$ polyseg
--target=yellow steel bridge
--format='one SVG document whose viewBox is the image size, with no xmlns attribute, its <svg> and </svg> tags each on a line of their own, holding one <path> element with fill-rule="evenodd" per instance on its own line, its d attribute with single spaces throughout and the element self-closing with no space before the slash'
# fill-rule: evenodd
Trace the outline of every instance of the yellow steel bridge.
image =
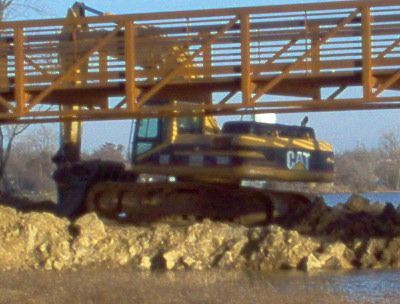
<svg viewBox="0 0 400 304">
<path fill-rule="evenodd" d="M 119 119 L 156 116 L 187 115 L 225 115 L 264 112 L 286 113 L 295 112 L 400 108 L 400 2 L 396 0 L 347 1 L 312 4 L 272 6 L 178 12 L 82 17 L 71 11 L 65 19 L 0 22 L 0 123 L 46 122 L 76 120 Z M 180 105 L 146 107 L 147 102 L 154 100 L 190 101 Z"/>
</svg>

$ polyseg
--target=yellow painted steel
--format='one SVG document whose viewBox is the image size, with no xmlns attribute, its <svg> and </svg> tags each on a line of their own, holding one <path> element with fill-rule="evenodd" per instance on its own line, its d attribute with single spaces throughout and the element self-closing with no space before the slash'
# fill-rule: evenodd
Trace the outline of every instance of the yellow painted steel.
<svg viewBox="0 0 400 304">
<path fill-rule="evenodd" d="M 24 115 L 26 106 L 25 102 L 26 102 L 25 78 L 24 65 L 25 50 L 24 49 L 24 38 L 23 31 L 20 27 L 15 30 L 15 43 L 14 47 L 15 61 L 15 93 L 16 111 L 15 109 L 17 115 Z"/>
<path fill-rule="evenodd" d="M 266 160 L 265 154 L 256 149 L 267 149 L 277 151 L 281 149 L 308 152 L 333 152 L 333 147 L 328 143 L 308 137 L 303 139 L 282 137 L 277 135 L 215 134 L 216 129 L 207 132 L 206 125 L 214 120 L 202 119 L 203 129 L 202 133 L 191 134 L 179 133 L 177 118 L 173 118 L 165 125 L 167 137 L 147 152 L 137 156 L 135 163 L 131 170 L 138 173 L 169 175 L 192 178 L 201 180 L 234 182 L 245 179 L 257 179 L 281 181 L 323 182 L 331 182 L 333 178 L 333 171 L 325 171 L 307 170 L 303 163 L 298 163 L 292 168 L 277 168 L 273 161 Z M 182 160 L 192 156 L 211 157 L 243 158 L 247 161 L 260 161 L 264 165 L 232 164 L 226 166 L 190 165 L 178 165 L 174 163 L 154 163 L 154 156 L 156 160 L 163 153 L 170 155 L 172 150 L 173 156 Z M 328 155 L 325 160 L 319 160 L 333 165 L 334 160 Z"/>
<path fill-rule="evenodd" d="M 201 152 L 200 154 L 203 156 L 221 156 L 226 157 L 224 156 L 237 157 L 243 157 L 255 159 L 265 159 L 265 155 L 263 153 L 251 151 L 243 151 L 239 150 L 235 151 L 220 151 L 216 149 L 213 151 Z M 186 156 L 195 155 L 196 153 L 192 151 L 187 151 L 189 152 L 183 151 L 177 151 L 173 153 L 175 154 L 173 155 L 182 156 Z"/>
<path fill-rule="evenodd" d="M 138 173 L 159 174 L 165 175 L 182 176 L 201 178 L 210 178 L 231 181 L 237 180 L 238 181 L 245 179 L 262 180 L 287 181 L 317 182 L 332 182 L 334 175 L 332 172 L 321 172 L 302 170 L 295 170 L 280 169 L 269 167 L 251 166 L 247 165 L 224 167 L 201 167 L 179 166 L 155 166 L 147 165 L 143 166 L 139 165 L 135 165 L 131 170 Z"/>
<path fill-rule="evenodd" d="M 220 130 L 217 122 L 214 116 L 206 116 L 204 119 L 204 133 L 207 134 L 215 134 L 219 133 Z"/>
<path fill-rule="evenodd" d="M 60 138 L 63 145 L 73 145 L 75 148 L 73 157 L 75 160 L 80 158 L 81 145 L 82 139 L 82 129 L 83 125 L 82 121 L 73 120 L 69 121 L 61 122 L 61 130 Z M 73 54 L 72 58 L 66 58 L 62 56 L 59 57 L 62 72 L 69 71 L 70 67 L 77 59 L 81 54 L 83 50 L 79 50 L 80 46 L 78 44 L 77 37 L 78 33 L 84 32 L 88 32 L 89 28 L 85 25 L 78 24 L 74 25 L 68 25 L 63 27 L 62 34 L 70 36 L 73 43 Z M 81 86 L 84 84 L 84 80 L 88 66 L 87 64 L 76 68 L 71 77 L 71 85 L 76 86 Z M 71 104 L 65 105 L 61 105 L 61 111 L 67 110 L 74 111 L 80 110 L 81 106 L 78 104 L 74 104 L 74 100 L 71 100 Z M 68 12 L 66 19 L 72 20 L 80 17 L 80 12 L 73 8 L 70 8 Z M 69 47 L 61 42 L 59 48 Z"/>
<path fill-rule="evenodd" d="M 365 99 L 371 99 L 373 84 L 372 58 L 372 33 L 371 16 L 371 12 L 369 7 L 363 7 L 361 13 L 362 11 L 362 42 L 363 64 L 362 76 L 363 86 L 363 95 Z"/>
<path fill-rule="evenodd" d="M 129 111 L 134 111 L 136 107 L 137 103 L 138 90 L 136 86 L 135 73 L 135 62 L 136 56 L 135 51 L 135 40 L 136 36 L 135 31 L 135 25 L 131 22 L 125 22 L 125 55 L 126 71 L 125 69 L 126 82 L 125 86 L 127 107 Z"/>
<path fill-rule="evenodd" d="M 63 144 L 70 144 L 74 145 L 77 149 L 76 148 L 76 153 L 79 153 L 81 149 L 82 135 L 82 122 L 78 121 L 66 121 L 68 122 L 63 122 L 61 125 L 61 140 Z M 79 155 L 75 155 L 76 159 L 79 159 Z M 70 107 L 68 106 L 62 106 L 65 107 Z"/>
<path fill-rule="evenodd" d="M 83 17 L 71 10 L 66 19 L 32 20 L 0 23 L 0 123 L 25 123 L 54 122 L 70 120 L 99 120 L 153 117 L 230 115 L 269 112 L 281 113 L 400 108 L 400 94 L 388 98 L 384 91 L 400 91 L 400 61 L 398 48 L 400 32 L 400 3 L 396 0 L 341 1 L 317 4 L 288 5 L 161 13 Z M 160 105 L 149 109 L 146 104 L 153 99 L 163 100 L 192 101 L 192 106 Z M 349 98 L 341 97 L 348 87 L 360 86 L 362 93 Z M 291 99 L 273 99 L 274 95 L 291 96 Z M 320 92 L 326 88 L 333 90 L 326 96 Z M 120 103 L 109 102 L 109 98 L 120 98 Z M 59 105 L 60 110 L 40 105 Z M 262 100 L 267 94 L 270 98 L 268 102 Z"/>
<path fill-rule="evenodd" d="M 245 146 L 258 147 L 286 148 L 291 149 L 302 149 L 309 150 L 332 151 L 333 149 L 332 145 L 328 143 L 323 141 L 319 141 L 312 139 L 295 139 L 276 136 L 266 136 L 244 135 L 235 137 L 233 144 Z"/>
</svg>

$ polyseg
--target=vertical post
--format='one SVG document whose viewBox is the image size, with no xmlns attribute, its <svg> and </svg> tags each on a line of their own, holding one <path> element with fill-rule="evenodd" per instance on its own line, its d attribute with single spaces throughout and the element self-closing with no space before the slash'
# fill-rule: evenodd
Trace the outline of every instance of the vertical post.
<svg viewBox="0 0 400 304">
<path fill-rule="evenodd" d="M 61 130 L 61 138 L 60 150 L 64 153 L 65 161 L 72 162 L 76 162 L 80 160 L 81 146 L 82 131 L 83 123 L 80 121 L 65 121 L 60 124 Z M 78 105 L 61 105 L 61 112 L 66 111 L 78 111 L 81 107 Z"/>
<path fill-rule="evenodd" d="M 126 97 L 127 105 L 129 111 L 135 111 L 137 104 L 137 100 L 138 94 L 135 82 L 135 37 L 136 34 L 134 25 L 132 21 L 125 22 L 125 61 L 126 65 L 125 69 L 126 85 L 125 89 L 126 93 Z"/>
<path fill-rule="evenodd" d="M 251 81 L 250 50 L 250 23 L 248 14 L 243 14 L 240 19 L 241 37 L 241 80 L 242 99 L 242 103 L 247 105 L 251 103 L 252 87 Z"/>
<path fill-rule="evenodd" d="M 0 54 L 0 91 L 5 90 L 3 91 L 8 91 L 9 86 L 8 71 L 7 49 L 7 46 L 0 45 L 0 47 L 2 50 Z"/>
<path fill-rule="evenodd" d="M 212 48 L 211 44 L 208 44 L 205 48 L 203 54 L 203 64 L 204 74 L 204 78 L 210 78 L 212 75 L 212 70 L 211 72 L 212 66 L 212 54 L 211 52 Z"/>
<path fill-rule="evenodd" d="M 316 24 L 312 24 L 310 27 L 311 31 L 312 43 L 311 55 L 312 73 L 316 73 L 320 72 L 320 48 L 319 39 L 320 41 L 319 32 L 319 26 Z"/>
<path fill-rule="evenodd" d="M 372 71 L 372 62 L 371 39 L 372 32 L 371 27 L 371 15 L 369 6 L 365 6 L 361 9 L 362 17 L 362 22 L 361 20 L 362 26 L 362 72 L 363 94 L 364 100 L 368 101 L 371 99 L 372 95 L 373 78 Z"/>
<path fill-rule="evenodd" d="M 25 85 L 24 62 L 24 37 L 23 28 L 19 27 L 15 29 L 14 36 L 14 44 L 15 66 L 15 90 L 16 110 L 18 115 L 22 115 L 25 110 L 25 102 L 26 98 L 25 89 Z"/>
<path fill-rule="evenodd" d="M 99 80 L 101 85 L 105 85 L 107 83 L 108 77 L 107 78 L 108 66 L 107 53 L 105 50 L 101 50 L 98 52 L 99 60 Z"/>
</svg>

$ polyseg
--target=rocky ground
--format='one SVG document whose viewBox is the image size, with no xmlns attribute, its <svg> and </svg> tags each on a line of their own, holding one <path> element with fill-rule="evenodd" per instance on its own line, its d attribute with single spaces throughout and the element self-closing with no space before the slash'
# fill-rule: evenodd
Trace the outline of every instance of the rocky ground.
<svg viewBox="0 0 400 304">
<path fill-rule="evenodd" d="M 400 212 L 390 204 L 374 204 L 358 196 L 353 196 L 347 203 L 333 208 L 327 206 L 321 201 L 315 203 L 312 207 L 300 208 L 294 213 L 269 226 L 249 228 L 233 224 L 211 222 L 207 220 L 199 223 L 186 226 L 172 227 L 166 224 L 157 224 L 147 227 L 143 227 L 105 223 L 94 214 L 88 214 L 72 222 L 45 212 L 22 212 L 6 206 L 0 206 L 0 270 L 26 270 L 30 269 L 61 270 L 75 269 L 97 265 L 105 265 L 112 267 L 128 266 L 132 269 L 149 270 L 209 269 L 213 268 L 230 269 L 250 269 L 266 271 L 281 269 L 299 269 L 307 271 L 323 269 L 382 268 L 400 268 Z"/>
</svg>

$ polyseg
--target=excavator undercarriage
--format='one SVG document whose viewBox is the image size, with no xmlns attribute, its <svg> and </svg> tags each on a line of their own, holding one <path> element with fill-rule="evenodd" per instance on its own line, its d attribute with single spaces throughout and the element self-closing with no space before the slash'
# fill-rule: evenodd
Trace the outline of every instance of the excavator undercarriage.
<svg viewBox="0 0 400 304">
<path fill-rule="evenodd" d="M 58 211 L 63 216 L 75 217 L 88 212 L 95 212 L 102 217 L 125 223 L 146 224 L 157 222 L 163 222 L 175 225 L 197 222 L 207 218 L 212 220 L 236 223 L 247 226 L 264 225 L 279 219 L 295 208 L 311 203 L 317 198 L 309 194 L 243 187 L 237 184 L 219 183 L 210 183 L 190 181 L 140 181 L 137 175 L 124 169 L 122 165 L 117 163 L 100 161 L 88 161 L 74 164 L 72 167 L 56 170 L 55 179 L 58 185 L 59 196 Z"/>
</svg>

